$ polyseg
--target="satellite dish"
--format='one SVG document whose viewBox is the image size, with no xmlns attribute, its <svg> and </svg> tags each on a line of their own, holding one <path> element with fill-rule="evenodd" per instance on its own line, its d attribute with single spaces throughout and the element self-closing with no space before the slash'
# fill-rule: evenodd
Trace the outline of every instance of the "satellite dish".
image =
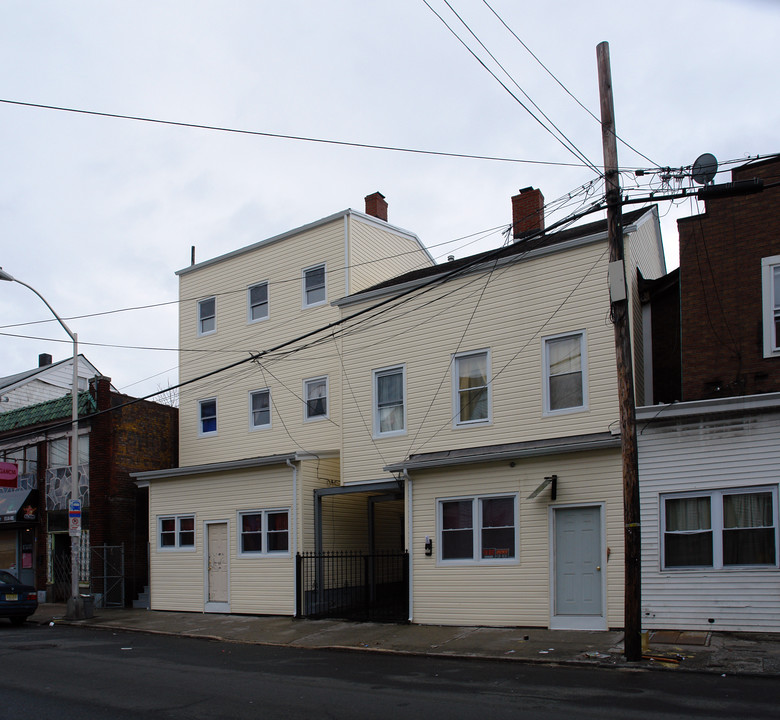
<svg viewBox="0 0 780 720">
<path fill-rule="evenodd" d="M 714 179 L 718 169 L 718 163 L 716 158 L 710 153 L 706 153 L 699 156 L 693 165 L 692 172 L 692 179 L 697 183 L 701 185 L 706 185 Z"/>
</svg>

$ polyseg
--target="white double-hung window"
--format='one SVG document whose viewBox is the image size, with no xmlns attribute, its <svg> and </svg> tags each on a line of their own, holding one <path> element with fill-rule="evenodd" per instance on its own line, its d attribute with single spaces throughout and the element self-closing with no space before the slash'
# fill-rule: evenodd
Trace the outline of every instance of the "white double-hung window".
<svg viewBox="0 0 780 720">
<path fill-rule="evenodd" d="M 216 332 L 216 298 L 212 297 L 198 301 L 197 307 L 198 321 L 198 335 L 206 335 Z"/>
<path fill-rule="evenodd" d="M 325 265 L 321 264 L 303 270 L 303 307 L 310 307 L 325 303 L 326 299 L 326 277 Z"/>
<path fill-rule="evenodd" d="M 762 259 L 762 290 L 763 334 L 763 357 L 775 357 L 780 356 L 780 256 L 773 256 Z"/>
<path fill-rule="evenodd" d="M 158 550 L 195 550 L 195 515 L 172 515 L 158 517 Z"/>
<path fill-rule="evenodd" d="M 490 416 L 489 351 L 484 350 L 475 352 L 461 353 L 454 356 L 453 363 L 453 391 L 454 421 L 456 426 L 462 426 L 480 423 L 486 423 L 490 421 Z"/>
<path fill-rule="evenodd" d="M 373 371 L 374 385 L 374 436 L 385 436 L 402 434 L 406 431 L 405 422 L 405 366 L 397 366 Z"/>
<path fill-rule="evenodd" d="M 217 430 L 217 403 L 216 398 L 211 398 L 198 401 L 199 423 L 199 435 L 203 436 L 216 434 Z"/>
<path fill-rule="evenodd" d="M 262 282 L 249 287 L 247 293 L 248 315 L 248 322 L 251 323 L 268 318 L 269 312 L 268 283 Z"/>
<path fill-rule="evenodd" d="M 583 410 L 587 408 L 587 384 L 585 338 L 585 333 L 582 331 L 543 338 L 543 366 L 544 370 L 543 389 L 543 398 L 544 414 L 550 414 Z"/>
<path fill-rule="evenodd" d="M 253 429 L 267 428 L 271 426 L 271 416 L 270 389 L 264 389 L 251 392 L 249 400 L 250 406 L 250 428 Z"/>
</svg>

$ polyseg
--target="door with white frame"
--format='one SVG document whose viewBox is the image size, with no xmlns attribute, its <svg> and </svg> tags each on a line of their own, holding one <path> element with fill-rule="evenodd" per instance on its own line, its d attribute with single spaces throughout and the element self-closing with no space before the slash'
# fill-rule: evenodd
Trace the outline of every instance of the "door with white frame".
<svg viewBox="0 0 780 720">
<path fill-rule="evenodd" d="M 602 570 L 605 564 L 602 505 L 584 505 L 551 507 L 551 617 L 550 628 L 556 629 L 607 630 L 607 625 L 604 600 L 605 596 L 605 574 Z"/>
<path fill-rule="evenodd" d="M 206 531 L 205 584 L 205 596 L 206 600 L 204 610 L 208 612 L 229 612 L 229 534 L 227 522 L 208 522 L 205 526 Z"/>
</svg>

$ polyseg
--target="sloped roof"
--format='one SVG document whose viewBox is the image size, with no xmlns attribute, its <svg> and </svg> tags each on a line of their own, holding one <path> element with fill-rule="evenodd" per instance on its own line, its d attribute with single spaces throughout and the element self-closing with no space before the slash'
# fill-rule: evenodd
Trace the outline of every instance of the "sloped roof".
<svg viewBox="0 0 780 720">
<path fill-rule="evenodd" d="M 0 415 L 0 432 L 4 432 L 38 425 L 59 420 L 66 420 L 72 416 L 72 398 L 69 394 L 59 398 L 9 411 Z M 78 411 L 80 417 L 95 412 L 97 408 L 96 402 L 89 392 L 81 392 L 78 399 Z"/>
<path fill-rule="evenodd" d="M 22 383 L 35 377 L 46 373 L 59 366 L 66 363 L 72 362 L 72 357 L 68 357 L 62 360 L 33 368 L 19 373 L 0 378 L 0 391 L 4 391 Z M 78 354 L 80 368 L 84 366 L 97 373 L 99 372 L 95 366 L 82 354 Z"/>
<path fill-rule="evenodd" d="M 498 251 L 494 249 L 437 265 L 414 270 L 374 285 L 342 300 L 348 301 L 378 290 L 451 272 L 461 267 L 477 265 L 481 259 L 498 260 L 543 249 L 581 238 L 607 233 L 607 220 L 601 220 L 572 227 L 556 232 L 530 236 L 527 240 L 520 239 Z M 622 214 L 622 221 L 624 228 L 638 220 L 650 210 L 645 208 Z"/>
</svg>

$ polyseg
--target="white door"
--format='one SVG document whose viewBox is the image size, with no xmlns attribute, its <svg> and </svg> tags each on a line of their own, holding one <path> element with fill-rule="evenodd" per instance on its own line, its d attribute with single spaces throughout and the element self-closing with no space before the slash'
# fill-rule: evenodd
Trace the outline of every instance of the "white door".
<svg viewBox="0 0 780 720">
<path fill-rule="evenodd" d="M 603 593 L 601 509 L 600 506 L 553 508 L 554 537 L 553 552 L 554 573 L 553 578 L 553 615 L 551 626 L 555 629 L 586 629 L 595 630 L 606 629 L 606 620 L 604 610 Z"/>
<path fill-rule="evenodd" d="M 228 583 L 228 534 L 227 523 L 212 523 L 207 525 L 208 546 L 207 569 L 207 598 L 206 611 L 225 611 L 229 610 Z"/>
</svg>

